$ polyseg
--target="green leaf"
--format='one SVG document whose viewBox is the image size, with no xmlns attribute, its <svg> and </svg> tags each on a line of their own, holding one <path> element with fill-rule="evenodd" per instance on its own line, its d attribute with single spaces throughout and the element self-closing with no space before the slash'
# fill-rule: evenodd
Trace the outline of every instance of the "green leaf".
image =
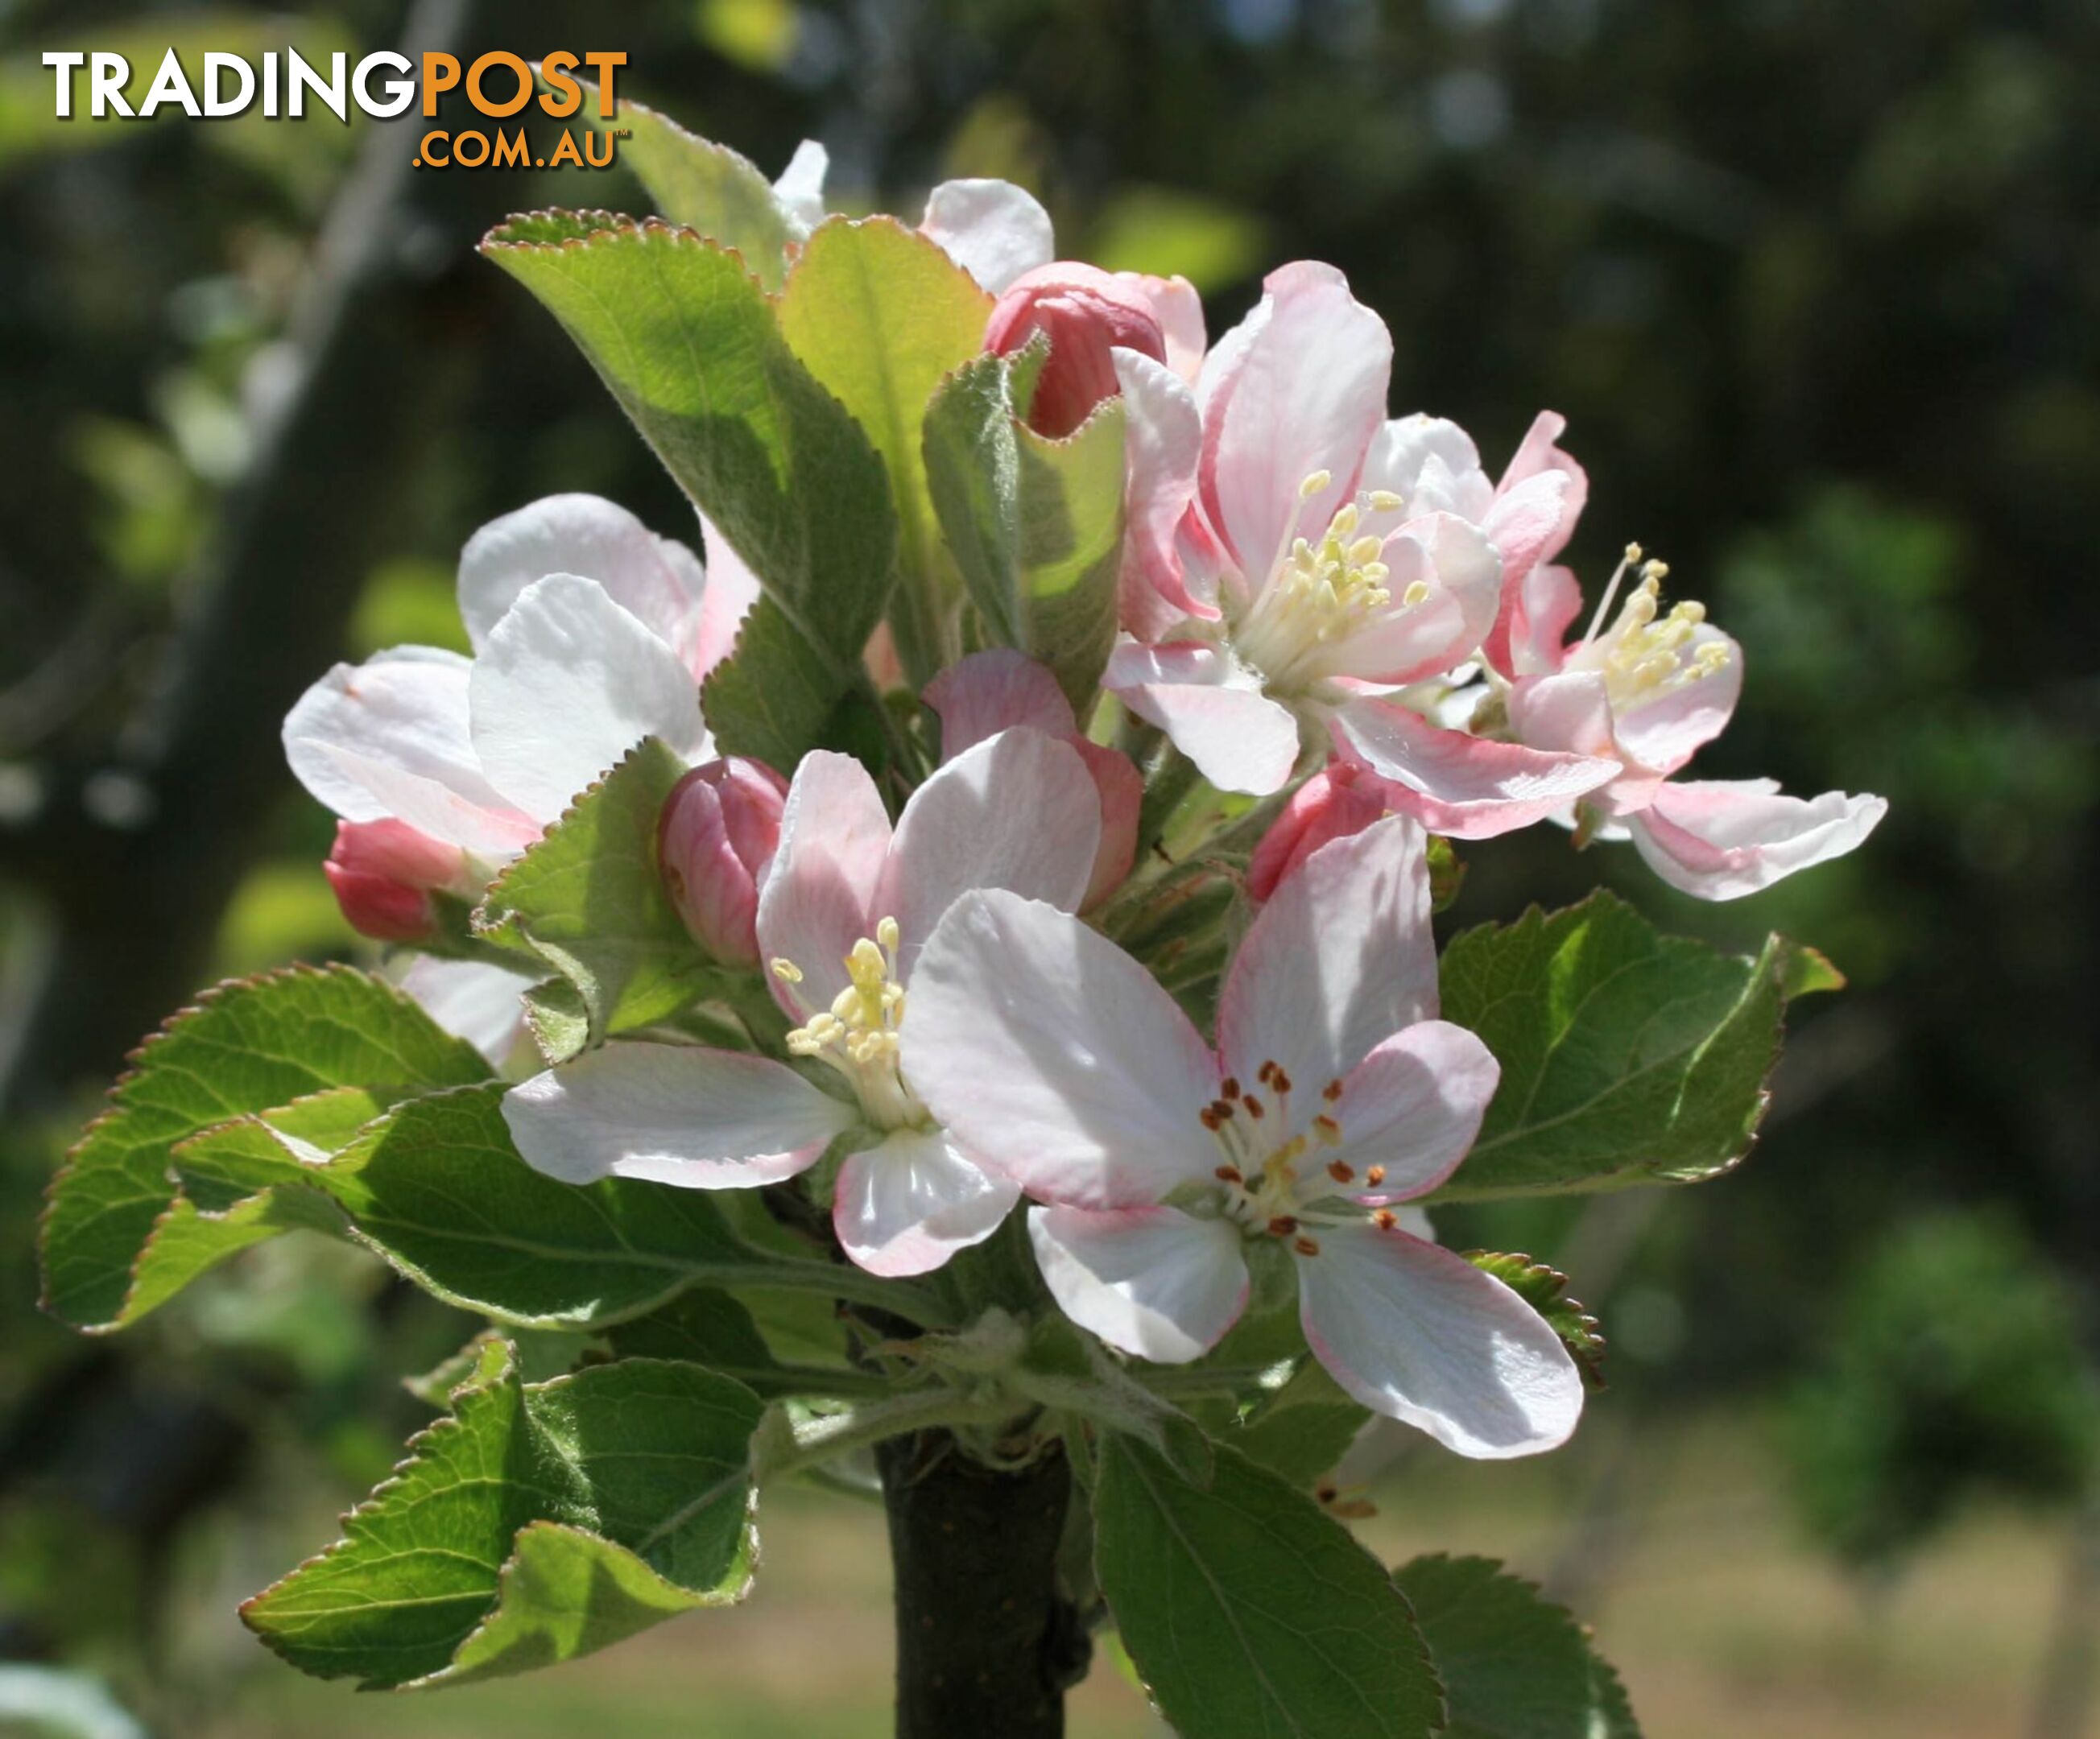
<svg viewBox="0 0 2100 1739">
<path fill-rule="evenodd" d="M 1050 440 L 1030 430 L 1017 414 L 1015 369 L 1037 364 L 986 355 L 957 369 L 936 395 L 926 420 L 924 449 L 930 494 L 950 549 L 993 641 L 1025 651 L 1049 666 L 1082 715 L 1093 698 L 1116 629 L 1116 596 L 1123 532 L 1124 413 L 1120 399 L 1106 400 L 1078 430 L 1063 440 Z"/>
<path fill-rule="evenodd" d="M 109 1330 L 135 1319 L 223 1256 L 272 1234 L 257 1211 L 235 1222 L 210 1223 L 177 1193 L 170 1169 L 173 1146 L 206 1127 L 336 1087 L 386 1083 L 391 1098 L 484 1079 L 488 1069 L 470 1045 L 445 1033 L 417 1006 L 388 984 L 346 967 L 294 968 L 218 986 L 145 1042 L 112 1092 L 110 1108 L 90 1127 L 55 1179 L 40 1231 L 45 1308 L 77 1328 Z"/>
<path fill-rule="evenodd" d="M 806 1385 L 793 1384 L 773 1355 L 748 1309 L 728 1295 L 714 1288 L 698 1287 L 685 1291 L 655 1312 L 615 1325 L 607 1335 L 615 1355 L 621 1358 L 648 1357 L 685 1361 L 738 1379 L 761 1395 L 806 1392 Z"/>
<path fill-rule="evenodd" d="M 1406 1605 L 1383 1569 L 1341 1525 L 1280 1477 L 1220 1447 L 1209 1489 L 1191 1485 L 1154 1454 L 1126 1437 L 1104 1438 L 1095 1498 L 1098 1577 L 1123 1641 L 1165 1718 L 1185 1739 L 1423 1739 L 1440 1731 L 1441 1698 L 1436 1675 Z"/>
<path fill-rule="evenodd" d="M 756 1547 L 748 1444 L 764 1410 L 759 1398 L 735 1381 L 686 1365 L 645 1359 L 598 1366 L 540 1384 L 522 1384 L 514 1349 L 498 1341 L 483 1346 L 470 1380 L 453 1394 L 453 1412 L 411 1441 L 409 1459 L 346 1520 L 344 1539 L 242 1606 L 241 1618 L 275 1651 L 299 1669 L 321 1677 L 355 1676 L 368 1688 L 457 1683 L 551 1665 L 609 1644 L 677 1612 L 739 1600 L 748 1587 Z"/>
<path fill-rule="evenodd" d="M 580 1000 L 594 1039 L 647 1025 L 674 1013 L 699 994 L 715 969 L 688 933 L 666 891 L 657 863 L 657 823 L 664 801 L 686 768 L 679 757 L 651 737 L 581 794 L 542 838 L 505 869 L 489 889 L 474 920 L 482 939 L 526 955 L 559 974 Z M 538 997 L 533 1011 L 536 1035 L 562 1047 L 549 1060 L 564 1061 L 576 1035 L 574 1021 L 555 1024 L 568 1002 Z"/>
<path fill-rule="evenodd" d="M 730 148 L 702 139 L 660 112 L 628 98 L 618 99 L 615 117 L 602 120 L 598 114 L 598 88 L 593 82 L 571 75 L 585 95 L 575 119 L 598 132 L 619 132 L 618 160 L 640 179 L 660 217 L 735 252 L 769 291 L 779 291 L 786 272 L 786 254 L 792 238 L 767 177 L 747 159 Z"/>
<path fill-rule="evenodd" d="M 703 711 L 721 751 L 745 755 L 774 768 L 792 770 L 805 753 L 829 738 L 828 723 L 849 694 L 842 690 L 837 669 L 826 654 L 811 644 L 770 598 L 761 597 L 743 620 L 734 655 L 715 666 L 702 687 Z"/>
<path fill-rule="evenodd" d="M 529 288 L 560 320 L 668 470 L 747 563 L 768 595 L 743 634 L 762 654 L 762 667 L 742 682 L 723 675 L 752 653 L 744 646 L 708 686 L 706 713 L 725 752 L 765 754 L 785 768 L 810 746 L 832 704 L 864 679 L 858 660 L 893 580 L 897 530 L 887 472 L 862 429 L 789 350 L 764 290 L 739 258 L 686 231 L 595 213 L 543 213 L 512 218 L 483 241 L 483 251 Z M 820 684 L 822 704 L 799 692 L 770 714 L 748 722 L 743 708 L 757 702 L 787 669 L 797 685 Z"/>
<path fill-rule="evenodd" d="M 952 563 L 941 542 L 928 483 L 922 437 L 929 401 L 946 377 L 979 354 L 994 300 L 932 240 L 889 217 L 855 221 L 834 218 L 813 233 L 792 269 L 779 307 L 780 328 L 797 357 L 859 423 L 888 470 L 898 513 L 898 558 L 903 583 L 891 609 L 900 652 L 915 682 L 924 683 L 944 664 L 942 622 L 959 588 Z"/>
<path fill-rule="evenodd" d="M 1396 1572 L 1395 1581 L 1410 1602 L 1445 1688 L 1449 1706 L 1445 1739 L 1639 1739 L 1639 1731 L 1617 1675 L 1594 1651 L 1584 1631 L 1563 1608 L 1546 1600 L 1534 1586 L 1503 1571 L 1494 1560 L 1437 1555 L 1417 1558 Z"/>
<path fill-rule="evenodd" d="M 1563 1340 L 1587 1386 L 1599 1389 L 1604 1386 L 1601 1370 L 1606 1344 L 1595 1318 L 1586 1313 L 1580 1304 L 1564 1295 L 1568 1277 L 1524 1255 L 1472 1251 L 1465 1253 L 1467 1261 L 1510 1287 L 1547 1322 Z"/>
<path fill-rule="evenodd" d="M 1239 1453 L 1306 1490 L 1334 1470 L 1371 1414 L 1347 1395 L 1319 1363 L 1308 1357 L 1303 1360 L 1290 1380 L 1251 1412 L 1243 1423 L 1225 1428 L 1221 1439 Z"/>
<path fill-rule="evenodd" d="M 1601 890 L 1577 906 L 1548 916 L 1534 907 L 1510 925 L 1485 925 L 1456 937 L 1443 955 L 1441 978 L 1443 1017 L 1478 1033 L 1502 1064 L 1502 1082 L 1471 1153 L 1433 1201 L 1606 1189 L 1644 1183 L 1696 1181 L 1724 1172 L 1746 1155 L 1767 1102 L 1767 1079 L 1779 1053 L 1783 1009 L 1794 950 L 1774 936 L 1755 960 L 1724 956 L 1696 941 L 1661 935 L 1625 903 Z"/>
<path fill-rule="evenodd" d="M 576 1186 L 536 1173 L 517 1154 L 501 1114 L 501 1082 L 412 1100 L 375 1124 L 342 1152 L 316 1165 L 298 1161 L 252 1123 L 218 1128 L 185 1145 L 179 1158 L 184 1175 L 252 1189 L 292 1185 L 320 1191 L 347 1215 L 350 1230 L 410 1278 L 444 1300 L 523 1326 L 556 1326 L 607 1322 L 656 1309 L 690 1284 L 779 1282 L 783 1266 L 736 1239 L 706 1193 L 620 1177 Z"/>
</svg>

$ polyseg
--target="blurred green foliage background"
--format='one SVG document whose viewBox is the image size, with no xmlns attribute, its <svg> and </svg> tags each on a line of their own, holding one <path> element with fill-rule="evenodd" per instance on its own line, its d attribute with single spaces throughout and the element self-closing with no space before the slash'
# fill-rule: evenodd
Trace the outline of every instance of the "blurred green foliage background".
<svg viewBox="0 0 2100 1739">
<path fill-rule="evenodd" d="M 628 90 L 777 171 L 803 135 L 827 144 L 840 204 L 908 210 L 943 175 L 1006 175 L 1045 199 L 1066 255 L 1194 278 L 1220 333 L 1283 259 L 1331 259 L 1396 334 L 1395 406 L 1456 417 L 1497 466 L 1542 404 L 1566 413 L 1593 504 L 1571 555 L 1591 585 L 1636 536 L 1746 645 L 1745 704 L 1701 772 L 1886 792 L 1892 814 L 1864 851 L 1742 904 L 1710 908 L 1667 894 L 1624 852 L 1530 836 L 1476 847 L 1456 925 L 1575 897 L 1600 874 L 1672 925 L 1747 949 L 1779 927 L 1831 954 L 1853 987 L 1802 1009 L 1760 1150 L 1738 1176 L 1701 1191 L 1451 1215 L 1443 1234 L 1558 1261 L 1613 1340 L 1612 1388 L 1556 1468 L 1449 1470 L 1414 1455 L 1375 1494 L 1396 1540 L 1509 1551 L 1599 1621 L 1657 1733 L 2088 1733 L 2100 1580 L 2091 1346 L 2100 1220 L 2099 614 L 2090 529 L 2100 479 L 2100 20 L 2088 0 L 365 0 L 270 15 L 88 0 L 0 0 L 0 1657 L 90 1670 L 160 1732 L 670 1731 L 665 1686 L 715 1700 L 696 1732 L 880 1731 L 883 1573 L 869 1518 L 788 1515 L 783 1595 L 531 1689 L 385 1709 L 294 1684 L 237 1634 L 226 1609 L 326 1538 L 328 1514 L 380 1474 L 425 1413 L 395 1382 L 456 1345 L 462 1325 L 349 1254 L 295 1239 L 262 1248 L 119 1342 L 79 1343 L 35 1315 L 31 1243 L 42 1182 L 133 1041 L 210 977 L 355 951 L 318 872 L 330 825 L 282 771 L 275 722 L 326 663 L 399 641 L 456 642 L 451 562 L 476 524 L 545 492 L 594 489 L 686 536 L 688 511 L 553 324 L 470 250 L 504 213 L 553 203 L 635 206 L 623 172 L 410 172 L 412 131 L 361 122 L 55 122 L 41 48 L 202 49 L 625 48 Z M 850 1684 L 781 1667 L 814 1612 L 872 1663 Z M 1137 1701 L 1098 1683 L 1079 1706 L 1081 1732 L 1140 1732 Z"/>
</svg>

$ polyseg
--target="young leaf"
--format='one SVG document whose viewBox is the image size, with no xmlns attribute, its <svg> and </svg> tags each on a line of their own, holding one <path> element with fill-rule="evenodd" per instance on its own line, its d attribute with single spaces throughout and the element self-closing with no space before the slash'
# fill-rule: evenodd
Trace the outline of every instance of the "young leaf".
<svg viewBox="0 0 2100 1739">
<path fill-rule="evenodd" d="M 460 1682 L 545 1666 L 605 1646 L 682 1609 L 735 1601 L 748 1589 L 756 1545 L 748 1445 L 763 1404 L 740 1384 L 690 1366 L 650 1360 L 622 1361 L 529 1387 L 520 1381 L 514 1349 L 497 1341 L 483 1346 L 470 1380 L 453 1394 L 453 1412 L 412 1441 L 410 1459 L 346 1520 L 344 1539 L 242 1606 L 241 1617 L 280 1657 L 317 1677 L 355 1676 L 367 1689 Z"/>
<path fill-rule="evenodd" d="M 77 1328 L 100 1331 L 133 1321 L 218 1259 L 277 1230 L 253 1211 L 240 1223 L 212 1223 L 179 1196 L 170 1169 L 174 1145 L 210 1126 L 334 1087 L 386 1084 L 390 1099 L 485 1079 L 488 1066 L 470 1045 L 443 1032 L 420 1008 L 390 986 L 346 967 L 294 968 L 218 986 L 145 1042 L 112 1092 L 110 1108 L 90 1126 L 55 1177 L 40 1230 L 45 1308 Z"/>
<path fill-rule="evenodd" d="M 1371 1414 L 1345 1393 L 1317 1362 L 1308 1357 L 1283 1387 L 1259 1404 L 1242 1423 L 1225 1428 L 1221 1440 L 1241 1454 L 1306 1490 L 1334 1470 Z"/>
<path fill-rule="evenodd" d="M 1505 1572 L 1494 1560 L 1437 1555 L 1417 1558 L 1396 1573 L 1394 1580 L 1410 1600 L 1445 1686 L 1449 1707 L 1445 1739 L 1639 1739 L 1639 1731 L 1617 1675 L 1593 1650 L 1586 1635 L 1565 1609 L 1545 1600 L 1534 1586 Z"/>
<path fill-rule="evenodd" d="M 613 1326 L 607 1336 L 618 1358 L 650 1357 L 683 1361 L 735 1378 L 763 1396 L 797 1392 L 773 1355 L 748 1310 L 730 1295 L 713 1288 L 697 1287 L 684 1292 L 656 1311 Z"/>
<path fill-rule="evenodd" d="M 901 651 L 916 682 L 928 680 L 942 661 L 939 622 L 957 590 L 953 566 L 941 541 L 929 489 L 922 441 L 929 403 L 946 376 L 980 353 L 993 299 L 934 242 L 888 216 L 857 221 L 832 218 L 812 234 L 788 276 L 779 309 L 782 331 L 798 358 L 857 421 L 888 470 L 898 516 L 901 589 L 891 611 Z"/>
<path fill-rule="evenodd" d="M 668 117 L 629 98 L 618 98 L 614 117 L 601 117 L 598 88 L 592 81 L 575 77 L 585 96 L 576 118 L 598 132 L 620 132 L 619 161 L 641 180 L 659 216 L 738 253 L 751 272 L 772 293 L 779 290 L 786 271 L 786 251 L 792 238 L 770 181 L 753 164 L 731 148 L 699 137 Z"/>
<path fill-rule="evenodd" d="M 1559 1335 L 1577 1366 L 1586 1386 L 1597 1388 L 1604 1387 L 1601 1369 L 1606 1344 L 1595 1318 L 1586 1313 L 1579 1303 L 1564 1295 L 1568 1277 L 1525 1256 L 1472 1251 L 1465 1252 L 1467 1261 L 1507 1284 L 1536 1310 Z"/>
<path fill-rule="evenodd" d="M 1727 1171 L 1746 1155 L 1767 1101 L 1767 1079 L 1777 1057 L 1793 950 L 1775 936 L 1755 960 L 1723 956 L 1699 942 L 1661 935 L 1628 905 L 1603 891 L 1551 916 L 1534 908 L 1510 925 L 1485 925 L 1456 937 L 1442 956 L 1442 1015 L 1477 1032 L 1502 1063 L 1502 1079 L 1477 1142 L 1450 1182 L 1428 1199 L 1453 1200 L 1612 1189 L 1641 1183 L 1696 1181 Z"/>
<path fill-rule="evenodd" d="M 489 942 L 521 952 L 559 974 L 582 1003 L 592 1036 L 599 1039 L 661 1020 L 698 995 L 714 969 L 679 920 L 656 863 L 656 826 L 664 801 L 686 769 L 679 757 L 651 737 L 578 797 L 570 809 L 492 885 L 475 917 L 476 933 Z M 539 998 L 534 1009 L 536 1035 L 562 1044 L 576 1037 L 574 1025 L 552 1023 L 567 1000 Z"/>
<path fill-rule="evenodd" d="M 1442 1698 L 1435 1671 L 1406 1605 L 1383 1569 L 1343 1528 L 1282 1479 L 1220 1447 L 1208 1490 L 1189 1484 L 1153 1452 L 1128 1437 L 1104 1437 L 1094 1497 L 1098 1576 L 1124 1643 L 1164 1717 L 1184 1739 L 1329 1739 L 1343 1733 L 1368 1739 L 1425 1739 L 1441 1730 Z"/>
<path fill-rule="evenodd" d="M 768 602 L 746 625 L 743 641 L 761 647 L 767 668 L 743 684 L 721 679 L 748 655 L 743 648 L 709 686 L 706 711 L 721 748 L 792 766 L 838 698 L 861 680 L 860 652 L 881 614 L 894 573 L 897 526 L 885 466 L 852 417 L 796 359 L 782 335 L 763 288 L 739 258 L 685 230 L 598 213 L 547 213 L 511 218 L 483 241 L 483 252 L 532 289 L 564 325 L 672 474 L 747 563 L 765 589 Z M 796 692 L 789 719 L 799 744 L 779 728 L 785 713 L 748 722 L 741 706 L 763 698 L 774 664 L 792 669 L 796 686 L 818 684 L 823 705 Z"/>
<path fill-rule="evenodd" d="M 1012 362 L 986 355 L 958 369 L 935 396 L 925 421 L 924 456 L 931 497 L 955 561 L 994 641 L 1029 652 L 1051 669 L 1077 708 L 1090 704 L 1114 638 L 1123 526 L 1124 417 L 1120 399 L 1105 402 L 1076 432 L 1063 440 L 1049 440 L 1027 427 L 1017 413 Z"/>
</svg>

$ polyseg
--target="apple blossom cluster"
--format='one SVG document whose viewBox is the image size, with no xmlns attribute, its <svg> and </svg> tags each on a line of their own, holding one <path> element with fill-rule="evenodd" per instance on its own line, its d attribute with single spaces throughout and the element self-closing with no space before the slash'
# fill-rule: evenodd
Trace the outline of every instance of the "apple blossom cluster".
<svg viewBox="0 0 2100 1739">
<path fill-rule="evenodd" d="M 1560 1444 L 1580 1415 L 1582 1378 L 1555 1330 L 1505 1282 L 1436 1243 L 1408 1204 L 1463 1167 L 1502 1071 L 1480 1037 L 1440 1018 L 1429 874 L 1431 836 L 1467 842 L 1551 823 L 1589 842 L 1625 839 L 1674 889 L 1730 900 L 1859 845 L 1882 816 L 1882 799 L 1683 776 L 1727 722 L 1743 682 L 1743 650 L 1630 545 L 1588 607 L 1565 554 L 1588 493 L 1556 414 L 1542 413 L 1498 478 L 1454 423 L 1390 412 L 1391 337 L 1331 266 L 1300 262 L 1273 271 L 1251 312 L 1213 344 L 1189 285 L 1058 260 L 1041 206 L 1004 183 L 938 188 L 920 227 L 984 293 L 983 352 L 1037 369 L 1023 415 L 1035 437 L 1064 442 L 1119 406 L 1125 453 L 1113 642 L 1081 691 L 953 598 L 942 642 L 960 652 L 913 692 L 879 630 L 867 678 L 903 745 L 881 768 L 822 746 L 782 766 L 717 750 L 701 698 L 762 593 L 763 564 L 703 518 L 696 553 L 594 497 L 558 495 L 497 519 L 465 545 L 457 586 L 470 655 L 411 646 L 329 672 L 290 712 L 284 737 L 293 770 L 341 822 L 326 872 L 351 925 L 378 941 L 422 948 L 407 985 L 510 1075 L 503 1116 L 520 1155 L 540 1174 L 576 1185 L 622 1176 L 701 1191 L 789 1188 L 826 1205 L 837 1251 L 871 1275 L 902 1279 L 937 1271 L 1021 1214 L 1043 1286 L 1065 1317 L 1123 1356 L 1167 1365 L 1203 1357 L 1254 1304 L 1295 1292 L 1305 1344 L 1350 1397 L 1472 1457 L 1521 1455 Z M 739 1015 L 726 1037 L 663 1022 L 548 1061 L 520 1017 L 532 976 L 473 947 L 464 911 L 629 752 L 653 739 L 688 768 L 662 806 L 653 848 L 663 888 Z M 1207 888 L 1229 895 L 1207 925 L 1223 973 L 1172 982 L 1137 933 L 1168 903 Z M 773 193 L 792 253 L 823 223 L 823 154 L 806 146 Z"/>
</svg>

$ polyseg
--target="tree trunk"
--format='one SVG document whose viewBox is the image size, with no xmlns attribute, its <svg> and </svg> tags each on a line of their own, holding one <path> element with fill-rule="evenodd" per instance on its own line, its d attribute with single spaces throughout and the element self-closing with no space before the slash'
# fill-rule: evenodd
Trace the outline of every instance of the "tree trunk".
<svg viewBox="0 0 2100 1739">
<path fill-rule="evenodd" d="M 1055 1450 L 1020 1473 L 999 1472 L 968 1459 L 945 1431 L 891 1439 L 878 1447 L 893 1553 L 898 1649 L 897 1737 L 904 1739 L 1062 1739 L 1064 1690 L 1085 1675 L 1090 1645 L 1078 1613 L 1057 1587 L 1057 1555 L 1070 1500 L 1070 1472 L 1062 1453 Z"/>
</svg>

